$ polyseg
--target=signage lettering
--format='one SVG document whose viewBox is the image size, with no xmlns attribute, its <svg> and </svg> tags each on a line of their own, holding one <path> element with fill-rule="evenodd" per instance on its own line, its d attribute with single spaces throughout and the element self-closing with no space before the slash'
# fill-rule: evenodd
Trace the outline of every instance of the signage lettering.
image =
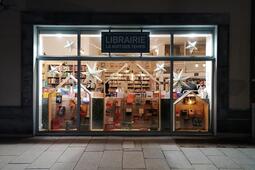
<svg viewBox="0 0 255 170">
<path fill-rule="evenodd" d="M 118 52 L 127 53 L 132 53 L 139 52 L 137 53 L 145 52 L 149 52 L 149 32 L 103 32 L 102 35 L 102 52 L 109 52 L 114 53 Z"/>
</svg>

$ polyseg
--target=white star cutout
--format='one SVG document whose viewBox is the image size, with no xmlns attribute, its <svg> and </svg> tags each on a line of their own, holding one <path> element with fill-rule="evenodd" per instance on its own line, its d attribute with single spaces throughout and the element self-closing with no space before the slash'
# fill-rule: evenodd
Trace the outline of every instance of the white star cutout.
<svg viewBox="0 0 255 170">
<path fill-rule="evenodd" d="M 96 63 L 97 65 L 96 61 L 92 67 L 88 64 L 86 64 L 87 68 L 87 72 L 81 74 L 85 74 L 86 76 L 86 80 L 94 80 L 92 81 L 98 80 L 102 82 L 101 77 L 100 79 L 101 73 L 105 70 L 98 70 L 96 67 Z"/>
<path fill-rule="evenodd" d="M 198 50 L 196 46 L 197 42 L 197 41 L 192 42 L 188 41 L 188 46 L 184 48 L 186 49 L 189 49 L 190 53 L 192 54 L 194 50 Z"/>
<path fill-rule="evenodd" d="M 186 76 L 182 76 L 183 70 L 182 70 L 178 73 L 173 72 L 174 79 L 173 77 L 174 84 L 173 82 L 174 89 L 176 87 L 181 87 L 182 85 L 187 87 L 190 88 L 189 85 L 184 81 L 190 77 Z"/>
<path fill-rule="evenodd" d="M 68 48 L 69 50 L 70 53 L 74 48 L 75 50 L 75 45 L 73 41 L 71 41 L 67 40 L 66 42 L 66 46 L 65 44 L 64 48 Z"/>
<path fill-rule="evenodd" d="M 156 70 L 155 68 L 154 72 L 158 73 L 162 73 L 167 70 L 164 68 L 164 63 L 162 64 L 156 64 Z"/>
<path fill-rule="evenodd" d="M 60 74 L 59 69 L 60 66 L 55 66 L 55 67 L 51 65 L 50 68 L 49 72 L 47 73 L 51 73 L 56 74 L 54 73 Z"/>
</svg>

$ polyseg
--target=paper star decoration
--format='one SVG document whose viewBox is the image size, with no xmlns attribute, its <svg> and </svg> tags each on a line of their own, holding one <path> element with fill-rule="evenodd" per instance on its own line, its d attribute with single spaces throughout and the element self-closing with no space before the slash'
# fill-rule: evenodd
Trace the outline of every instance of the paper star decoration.
<svg viewBox="0 0 255 170">
<path fill-rule="evenodd" d="M 184 48 L 186 49 L 189 49 L 190 53 L 192 54 L 194 50 L 198 50 L 196 46 L 197 42 L 197 41 L 192 42 L 188 41 L 188 46 Z"/>
<path fill-rule="evenodd" d="M 162 73 L 161 74 L 165 71 L 167 70 L 164 68 L 164 63 L 162 64 L 156 64 L 156 70 L 155 68 L 154 72 L 158 73 Z"/>
<path fill-rule="evenodd" d="M 65 44 L 64 48 L 68 48 L 69 50 L 70 53 L 74 48 L 75 50 L 75 45 L 73 41 L 71 41 L 67 40 L 66 42 L 66 46 Z"/>
<path fill-rule="evenodd" d="M 60 74 L 59 69 L 60 66 L 55 66 L 55 67 L 51 65 L 50 68 L 49 72 L 47 73 L 51 73 L 56 74 L 54 73 Z"/>
<path fill-rule="evenodd" d="M 180 87 L 185 86 L 189 88 L 190 88 L 189 85 L 184 81 L 190 77 L 186 76 L 182 76 L 183 70 L 182 70 L 178 73 L 173 72 L 173 77 L 174 75 L 173 80 L 174 81 L 173 86 L 175 88 L 182 88 Z"/>
<path fill-rule="evenodd" d="M 81 74 L 85 74 L 86 76 L 86 80 L 94 80 L 92 81 L 98 80 L 102 82 L 101 77 L 100 79 L 101 73 L 105 70 L 98 70 L 96 66 L 97 62 L 96 64 L 96 61 L 92 67 L 88 64 L 86 64 L 87 68 L 87 72 Z"/>
</svg>

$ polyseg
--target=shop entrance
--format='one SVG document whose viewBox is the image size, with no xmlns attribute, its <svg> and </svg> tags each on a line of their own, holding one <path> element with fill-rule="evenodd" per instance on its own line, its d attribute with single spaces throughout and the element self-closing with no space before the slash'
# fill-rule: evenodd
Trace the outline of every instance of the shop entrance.
<svg viewBox="0 0 255 170">
<path fill-rule="evenodd" d="M 187 132 L 208 133 L 212 129 L 213 99 L 214 90 L 213 86 L 214 60 L 213 52 L 214 44 L 214 27 L 209 27 L 204 31 L 194 29 L 195 33 L 191 34 L 183 30 L 177 33 L 173 30 L 164 31 L 154 30 L 150 32 L 150 53 L 102 53 L 101 48 L 101 30 L 92 31 L 61 31 L 61 34 L 50 30 L 39 31 L 38 38 L 38 54 L 37 58 L 38 78 L 37 130 L 41 133 L 48 132 L 58 132 L 84 133 L 94 131 L 103 133 L 104 131 L 111 132 L 129 131 L 134 132 L 159 132 L 168 130 L 169 133 Z"/>
</svg>

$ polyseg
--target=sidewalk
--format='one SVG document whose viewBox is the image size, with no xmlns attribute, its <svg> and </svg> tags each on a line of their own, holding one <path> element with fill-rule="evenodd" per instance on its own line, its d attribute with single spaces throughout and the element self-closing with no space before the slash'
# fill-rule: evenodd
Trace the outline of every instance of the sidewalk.
<svg viewBox="0 0 255 170">
<path fill-rule="evenodd" d="M 124 169 L 128 170 L 135 169 L 162 170 L 177 169 L 181 170 L 188 169 L 200 170 L 233 169 L 255 170 L 255 146 L 250 145 L 228 144 L 189 143 L 188 141 L 182 142 L 176 141 L 170 137 L 74 137 L 37 137 L 26 139 L 21 139 L 14 141 L 1 141 L 0 146 L 0 170 L 22 170 L 26 169 L 41 170 L 45 169 L 56 170 L 119 170 Z"/>
</svg>

